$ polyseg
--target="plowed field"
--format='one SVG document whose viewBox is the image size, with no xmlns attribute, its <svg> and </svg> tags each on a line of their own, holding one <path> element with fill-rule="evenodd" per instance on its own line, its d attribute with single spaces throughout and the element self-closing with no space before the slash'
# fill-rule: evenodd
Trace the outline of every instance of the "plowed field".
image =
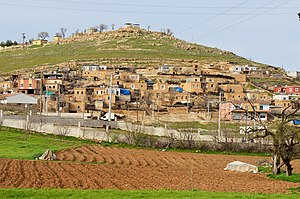
<svg viewBox="0 0 300 199">
<path fill-rule="evenodd" d="M 53 162 L 20 160 L 0 159 L 0 187 L 5 188 L 63 188 L 86 189 L 177 189 L 196 189 L 212 191 L 241 192 L 272 193 L 287 193 L 289 187 L 299 187 L 300 183 L 292 183 L 281 181 L 270 180 L 263 174 L 252 174 L 227 171 L 223 170 L 227 163 L 237 160 L 255 164 L 259 160 L 269 158 L 258 157 L 222 155 L 170 152 L 163 152 L 151 150 L 144 150 L 128 149 L 104 147 L 93 145 L 79 148 L 71 149 L 59 152 L 58 157 L 60 161 Z M 299 162 L 295 163 L 295 172 L 299 171 Z"/>
</svg>

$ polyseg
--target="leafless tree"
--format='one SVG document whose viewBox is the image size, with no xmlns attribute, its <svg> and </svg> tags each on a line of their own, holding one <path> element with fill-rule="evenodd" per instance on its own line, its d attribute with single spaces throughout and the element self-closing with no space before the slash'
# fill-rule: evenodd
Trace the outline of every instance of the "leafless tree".
<svg viewBox="0 0 300 199">
<path fill-rule="evenodd" d="M 106 24 L 100 24 L 99 27 L 100 34 L 101 33 L 105 30 L 109 28 L 108 27 Z"/>
<path fill-rule="evenodd" d="M 70 127 L 66 125 L 60 124 L 58 126 L 58 132 L 57 132 L 61 137 L 61 139 L 65 139 L 64 138 L 70 131 Z"/>
<path fill-rule="evenodd" d="M 115 24 L 114 23 L 112 24 L 111 25 L 112 30 L 115 30 Z"/>
<path fill-rule="evenodd" d="M 63 27 L 60 29 L 62 37 L 65 38 L 65 34 L 67 30 L 67 28 L 63 28 Z"/>
<path fill-rule="evenodd" d="M 295 102 L 295 107 L 292 111 L 290 106 L 285 108 L 281 113 L 281 117 L 271 122 L 266 122 L 262 121 L 252 102 L 248 101 L 254 113 L 253 119 L 258 123 L 258 127 L 254 127 L 246 128 L 247 129 L 245 133 L 252 133 L 253 135 L 252 139 L 260 139 L 269 137 L 272 139 L 273 151 L 273 159 L 272 170 L 273 174 L 280 174 L 280 169 L 284 164 L 286 167 L 286 175 L 288 176 L 292 174 L 293 169 L 291 163 L 292 160 L 299 158 L 300 136 L 300 128 L 290 124 L 293 120 L 297 118 L 296 114 L 300 109 L 300 102 Z M 243 109 L 247 116 L 248 110 Z"/>
<path fill-rule="evenodd" d="M 58 37 L 62 37 L 62 33 L 60 32 L 58 32 L 54 34 L 56 35 L 54 36 Z"/>
<path fill-rule="evenodd" d="M 43 126 L 47 123 L 47 118 L 41 116 L 41 117 L 38 118 L 38 122 L 40 131 L 41 133 L 42 131 Z"/>
<path fill-rule="evenodd" d="M 41 32 L 38 34 L 38 38 L 42 39 L 43 40 L 45 40 L 48 36 L 49 38 L 49 33 L 47 32 Z"/>
<path fill-rule="evenodd" d="M 81 30 L 77 29 L 76 28 L 75 35 L 77 35 L 81 32 L 79 31 Z"/>
<path fill-rule="evenodd" d="M 174 35 L 173 34 L 173 31 L 169 28 L 166 29 L 166 34 L 170 36 Z"/>
</svg>

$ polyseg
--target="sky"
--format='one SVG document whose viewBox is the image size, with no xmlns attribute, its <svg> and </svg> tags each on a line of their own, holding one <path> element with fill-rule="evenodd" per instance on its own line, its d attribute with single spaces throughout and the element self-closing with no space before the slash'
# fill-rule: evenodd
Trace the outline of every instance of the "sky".
<svg viewBox="0 0 300 199">
<path fill-rule="evenodd" d="M 297 14 L 300 10 L 300 0 L 184 0 L 153 0 L 149 1 L 133 0 L 22 0 L 0 0 L 0 7 L 0 41 L 13 40 L 21 42 L 22 33 L 25 33 L 27 39 L 37 38 L 38 33 L 43 31 L 48 32 L 51 37 L 62 27 L 67 28 L 66 36 L 72 35 L 77 29 L 81 31 L 102 24 L 107 24 L 110 28 L 113 23 L 118 29 L 126 22 L 138 23 L 144 28 L 151 26 L 150 30 L 158 31 L 169 28 L 173 31 L 175 36 L 186 41 L 231 51 L 240 56 L 259 62 L 275 66 L 282 67 L 287 70 L 300 70 L 300 22 Z"/>
</svg>

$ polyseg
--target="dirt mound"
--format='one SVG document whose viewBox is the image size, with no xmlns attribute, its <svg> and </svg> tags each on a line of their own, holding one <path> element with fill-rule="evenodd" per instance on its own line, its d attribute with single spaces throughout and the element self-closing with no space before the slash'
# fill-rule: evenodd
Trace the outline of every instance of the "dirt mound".
<svg viewBox="0 0 300 199">
<path fill-rule="evenodd" d="M 263 174 L 252 174 L 227 171 L 223 170 L 227 163 L 238 160 L 253 164 L 259 160 L 265 158 L 259 157 L 236 156 L 222 155 L 195 154 L 189 153 L 165 152 L 150 150 L 139 150 L 104 147 L 94 145 L 62 151 L 57 154 L 57 158 L 64 161 L 58 162 L 30 161 L 20 160 L 0 159 L 0 187 L 5 188 L 64 188 L 87 189 L 174 189 L 182 190 L 195 189 L 214 191 L 239 192 L 274 193 L 287 193 L 289 187 L 299 187 L 300 183 L 291 183 L 287 182 L 270 180 Z"/>
</svg>

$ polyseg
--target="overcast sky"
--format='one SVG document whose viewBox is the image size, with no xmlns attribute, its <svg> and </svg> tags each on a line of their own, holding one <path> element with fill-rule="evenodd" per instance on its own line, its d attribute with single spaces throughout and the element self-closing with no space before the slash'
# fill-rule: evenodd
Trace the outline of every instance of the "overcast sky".
<svg viewBox="0 0 300 199">
<path fill-rule="evenodd" d="M 164 28 L 171 28 L 176 37 L 192 42 L 231 51 L 239 55 L 252 60 L 272 65 L 283 67 L 289 70 L 300 70 L 300 22 L 297 15 L 300 10 L 300 0 L 184 0 L 154 0 L 148 1 L 132 0 L 21 0 L 0 0 L 1 9 L 0 16 L 0 42 L 8 39 L 21 41 L 21 32 L 26 33 L 27 38 L 36 38 L 39 32 L 46 31 L 52 36 L 62 27 L 67 27 L 67 35 L 72 34 L 76 29 L 83 30 L 104 23 L 110 26 L 113 22 L 119 28 L 126 22 L 140 23 L 145 29 L 149 24 L 152 30 L 159 31 Z"/>
</svg>

